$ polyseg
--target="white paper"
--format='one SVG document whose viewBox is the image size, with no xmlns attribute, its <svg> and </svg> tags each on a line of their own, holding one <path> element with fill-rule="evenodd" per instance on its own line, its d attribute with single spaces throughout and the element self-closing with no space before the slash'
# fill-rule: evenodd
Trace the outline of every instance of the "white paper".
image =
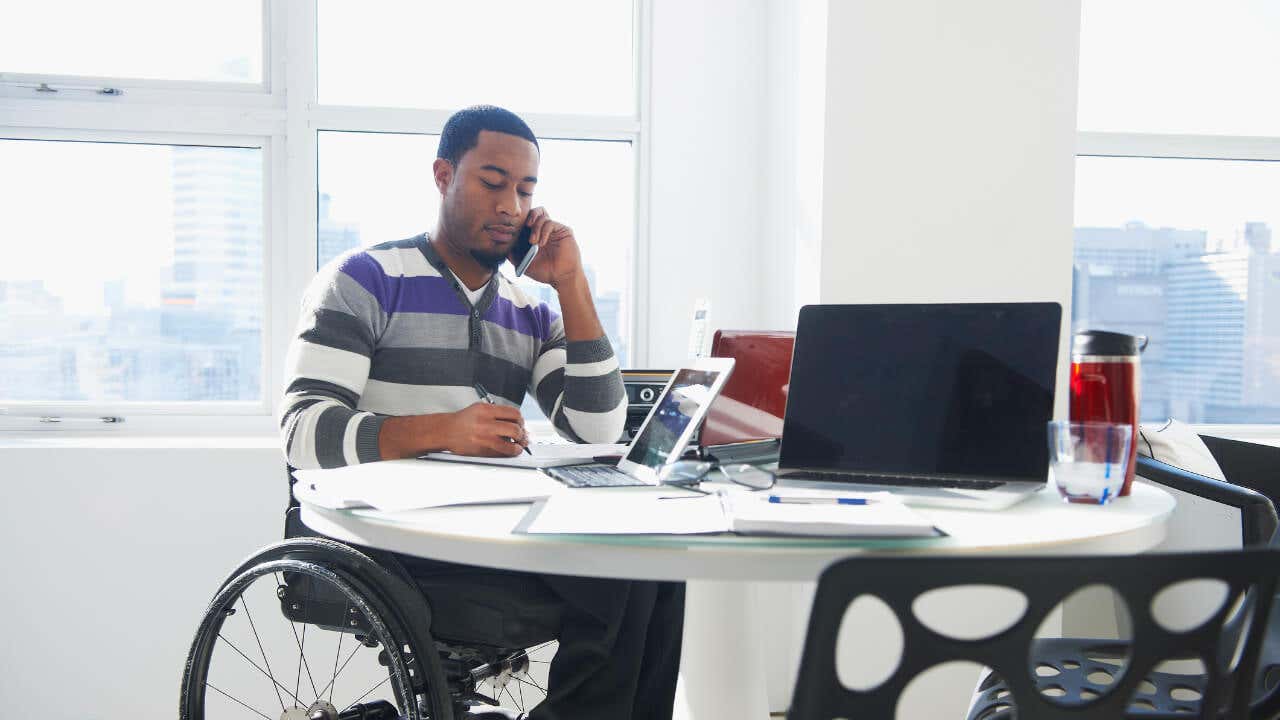
<svg viewBox="0 0 1280 720">
<path fill-rule="evenodd" d="M 933 524 L 888 493 L 859 494 L 868 501 L 868 505 L 805 504 L 769 503 L 768 494 L 729 490 L 705 496 L 683 494 L 672 488 L 627 489 L 603 488 L 594 490 L 572 489 L 548 497 L 533 507 L 523 531 L 530 534 L 668 534 L 677 535 L 728 532 L 809 536 L 890 537 L 933 536 Z M 851 496 L 849 492 L 836 493 L 790 489 L 778 495 L 816 499 Z"/>
<path fill-rule="evenodd" d="M 594 456 L 620 455 L 627 449 L 626 445 L 616 444 L 532 443 L 528 446 L 530 453 L 521 453 L 513 457 L 490 457 L 468 456 L 445 452 L 426 454 L 422 459 L 523 468 L 545 468 L 591 461 Z"/>
<path fill-rule="evenodd" d="M 597 489 L 572 489 L 549 497 L 535 507 L 536 514 L 523 530 L 530 534 L 690 534 L 723 532 L 729 529 L 719 496 L 686 495 L 672 488 L 662 488 L 658 493 L 651 488 L 601 488 Z"/>
<path fill-rule="evenodd" d="M 324 470 L 299 470 L 294 473 L 297 480 L 293 491 L 299 500 L 335 509 L 370 506 L 388 512 L 454 505 L 530 502 L 565 489 L 560 483 L 534 470 L 426 461 L 412 459 L 371 463 Z"/>
<path fill-rule="evenodd" d="M 729 508 L 734 531 L 746 534 L 775 534 L 812 536 L 891 537 L 930 536 L 934 534 L 932 522 L 908 507 L 888 492 L 856 494 L 868 503 L 864 505 L 850 505 L 815 503 L 772 503 L 768 501 L 768 493 L 753 494 L 739 493 L 734 495 Z M 812 491 L 793 489 L 780 489 L 774 494 L 785 497 L 802 498 L 819 501 L 854 495 L 847 492 Z"/>
</svg>

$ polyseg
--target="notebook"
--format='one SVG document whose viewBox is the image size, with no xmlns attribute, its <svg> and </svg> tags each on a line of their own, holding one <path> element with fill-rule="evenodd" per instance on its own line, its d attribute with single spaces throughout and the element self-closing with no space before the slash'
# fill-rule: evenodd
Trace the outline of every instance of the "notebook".
<svg viewBox="0 0 1280 720">
<path fill-rule="evenodd" d="M 1047 422 L 1052 418 L 1061 326 L 1061 307 L 1056 303 L 958 303 L 954 304 L 810 305 L 800 311 L 779 460 L 779 484 L 803 487 L 841 487 L 860 492 L 887 490 L 913 504 L 995 510 L 1018 502 L 1045 488 L 1048 470 Z"/>
</svg>

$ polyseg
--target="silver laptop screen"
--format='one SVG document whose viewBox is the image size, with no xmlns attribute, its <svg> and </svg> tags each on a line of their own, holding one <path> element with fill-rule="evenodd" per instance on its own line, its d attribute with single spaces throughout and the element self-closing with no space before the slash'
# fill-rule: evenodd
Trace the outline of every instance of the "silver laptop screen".
<svg viewBox="0 0 1280 720">
<path fill-rule="evenodd" d="M 1052 416 L 1062 308 L 1057 303 L 998 303 L 994 304 L 826 305 L 803 307 L 799 319 L 779 463 L 786 468 L 810 468 L 877 473 L 956 475 L 1044 481 L 1048 470 L 1047 423 Z"/>
<path fill-rule="evenodd" d="M 655 468 L 665 463 L 680 437 L 700 408 L 711 401 L 711 389 L 719 373 L 715 371 L 680 369 L 669 389 L 659 400 L 656 409 L 632 444 L 626 457 L 629 461 Z"/>
</svg>

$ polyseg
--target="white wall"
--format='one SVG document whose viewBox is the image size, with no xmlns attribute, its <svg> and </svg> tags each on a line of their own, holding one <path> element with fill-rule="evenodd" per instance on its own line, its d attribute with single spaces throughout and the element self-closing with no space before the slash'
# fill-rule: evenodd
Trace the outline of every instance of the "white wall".
<svg viewBox="0 0 1280 720">
<path fill-rule="evenodd" d="M 169 448 L 156 448 L 105 438 L 87 447 L 68 448 L 54 438 L 52 447 L 0 446 L 0 541 L 4 590 L 0 594 L 0 617 L 5 618 L 6 638 L 0 651 L 0 693 L 7 716 L 62 720 L 175 717 L 183 663 L 200 618 L 226 574 L 257 548 L 280 539 L 287 489 L 281 451 L 265 442 L 226 441 L 238 449 L 215 450 L 174 441 Z"/>
<path fill-rule="evenodd" d="M 697 297 L 711 300 L 711 327 L 755 327 L 761 314 L 759 256 L 765 198 L 764 170 L 770 139 L 766 133 L 766 3 L 761 0 L 745 2 L 682 2 L 678 0 L 654 0 L 653 11 L 652 111 L 649 141 L 652 149 L 649 241 L 648 366 L 673 368 L 686 359 L 692 307 Z"/>
</svg>

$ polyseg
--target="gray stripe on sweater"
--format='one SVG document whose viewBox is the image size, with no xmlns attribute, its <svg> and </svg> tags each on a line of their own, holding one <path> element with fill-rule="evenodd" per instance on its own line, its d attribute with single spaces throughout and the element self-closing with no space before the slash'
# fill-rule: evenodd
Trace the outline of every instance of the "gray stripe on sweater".
<svg viewBox="0 0 1280 720">
<path fill-rule="evenodd" d="M 623 384 L 620 371 L 615 370 L 606 375 L 590 377 L 580 377 L 568 376 L 564 378 L 564 399 L 561 406 L 582 412 L 603 413 L 612 410 L 618 406 L 625 394 L 625 388 Z"/>
<path fill-rule="evenodd" d="M 286 405 L 292 397 L 299 396 L 331 398 L 350 406 L 354 407 L 360 398 L 354 393 L 345 387 L 324 381 L 308 378 L 297 378 L 292 381 L 285 392 L 285 399 Z M 291 407 L 290 412 L 294 411 Z"/>
<path fill-rule="evenodd" d="M 370 379 L 403 384 L 471 386 L 478 382 L 484 385 L 488 392 L 502 395 L 517 403 L 521 401 L 530 380 L 531 373 L 526 367 L 512 363 L 504 359 L 464 350 L 425 348 L 383 348 L 378 350 L 369 374 Z"/>
<path fill-rule="evenodd" d="M 375 338 L 380 338 L 386 330 L 388 318 L 375 296 L 368 291 L 353 278 L 341 272 L 335 272 L 323 290 L 314 300 L 315 308 L 304 308 L 304 313 L 309 310 L 335 310 L 352 316 L 366 324 L 369 334 Z"/>
<path fill-rule="evenodd" d="M 299 335 L 303 341 L 349 351 L 367 357 L 372 357 L 375 340 L 370 332 L 367 324 L 346 312 L 326 309 L 316 310 L 309 324 L 303 328 Z"/>
<path fill-rule="evenodd" d="M 565 368 L 561 367 L 548 373 L 533 391 L 534 396 L 544 415 L 550 417 L 557 399 L 563 390 Z"/>
<path fill-rule="evenodd" d="M 330 406 L 322 411 L 316 422 L 314 441 L 317 459 L 322 469 L 334 468 L 346 465 L 344 450 L 345 430 L 351 418 L 357 412 L 346 407 Z"/>
<path fill-rule="evenodd" d="M 366 415 L 357 426 L 357 435 L 356 442 L 357 458 L 360 463 L 373 462 L 382 459 L 379 447 L 379 440 L 380 430 L 387 417 L 376 415 Z"/>
<path fill-rule="evenodd" d="M 602 337 L 594 340 L 580 341 L 568 341 L 566 350 L 568 363 L 590 363 L 603 361 L 615 356 L 607 337 Z"/>
</svg>

